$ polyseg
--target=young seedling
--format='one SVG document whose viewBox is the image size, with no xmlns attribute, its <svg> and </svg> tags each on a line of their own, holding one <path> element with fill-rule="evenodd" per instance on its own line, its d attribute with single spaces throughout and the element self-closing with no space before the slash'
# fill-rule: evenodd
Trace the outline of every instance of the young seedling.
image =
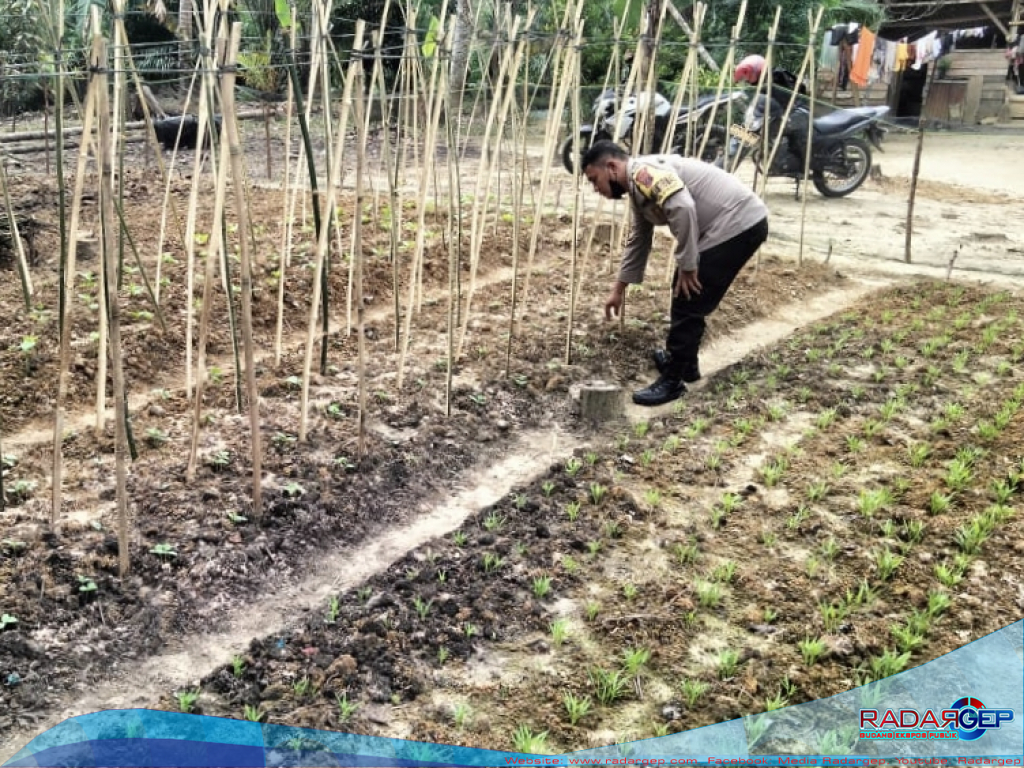
<svg viewBox="0 0 1024 768">
<path fill-rule="evenodd" d="M 499 515 L 497 511 L 493 511 L 488 514 L 483 523 L 484 528 L 488 531 L 493 533 L 501 530 L 506 522 L 506 517 Z"/>
<path fill-rule="evenodd" d="M 520 753 L 529 754 L 539 754 L 544 753 L 546 746 L 546 742 L 548 735 L 547 731 L 533 733 L 528 726 L 524 724 L 519 726 L 513 735 L 513 744 L 516 751 Z"/>
<path fill-rule="evenodd" d="M 413 598 L 413 604 L 417 614 L 421 620 L 425 620 L 429 614 L 434 600 L 423 601 L 418 595 Z"/>
<path fill-rule="evenodd" d="M 719 677 L 724 680 L 731 679 L 735 675 L 739 662 L 739 656 L 738 652 L 730 648 L 726 648 L 721 651 L 717 657 L 716 666 Z"/>
<path fill-rule="evenodd" d="M 934 570 L 935 576 L 942 586 L 950 589 L 958 585 L 963 580 L 963 573 L 955 567 L 951 568 L 945 564 L 937 564 Z"/>
<path fill-rule="evenodd" d="M 566 514 L 570 521 L 571 522 L 575 522 L 579 516 L 581 505 L 578 501 L 568 502 L 566 506 Z"/>
<path fill-rule="evenodd" d="M 532 584 L 532 590 L 535 597 L 542 599 L 549 595 L 551 588 L 551 584 L 552 580 L 551 576 L 543 575 L 533 579 Z"/>
<path fill-rule="evenodd" d="M 594 622 L 600 612 L 601 606 L 597 601 L 588 601 L 585 606 L 585 614 L 588 622 Z"/>
<path fill-rule="evenodd" d="M 336 695 L 336 703 L 338 707 L 338 718 L 340 723 L 345 723 L 349 722 L 359 707 L 358 703 L 349 701 L 347 697 L 347 691 Z"/>
<path fill-rule="evenodd" d="M 504 559 L 497 555 L 498 554 L 488 552 L 483 555 L 482 562 L 485 573 L 492 573 L 500 568 L 504 563 Z"/>
<path fill-rule="evenodd" d="M 594 686 L 597 699 L 603 705 L 610 705 L 624 694 L 631 679 L 621 669 L 609 670 L 594 666 L 589 673 L 591 681 Z"/>
<path fill-rule="evenodd" d="M 179 711 L 183 713 L 192 713 L 199 696 L 199 689 L 190 691 L 180 691 L 175 694 L 179 707 Z"/>
<path fill-rule="evenodd" d="M 172 559 L 177 557 L 178 553 L 170 543 L 159 543 L 149 550 L 149 552 L 161 558 Z"/>
<path fill-rule="evenodd" d="M 682 565 L 686 565 L 695 563 L 699 556 L 699 550 L 698 546 L 694 541 L 687 545 L 680 543 L 676 543 L 672 549 L 678 561 Z"/>
<path fill-rule="evenodd" d="M 592 483 L 589 488 L 590 498 L 594 506 L 600 506 L 607 494 L 608 490 L 606 487 L 598 483 Z"/>
<path fill-rule="evenodd" d="M 817 639 L 806 638 L 798 643 L 798 647 L 800 651 L 803 661 L 806 666 L 813 666 L 817 661 L 827 650 L 827 646 L 825 642 L 819 638 Z"/>
<path fill-rule="evenodd" d="M 847 607 L 841 603 L 819 603 L 819 611 L 821 615 L 826 632 L 833 633 L 841 626 L 847 615 Z"/>
<path fill-rule="evenodd" d="M 554 482 L 550 481 L 545 481 L 542 485 L 542 491 L 544 496 L 549 498 L 552 494 L 556 486 Z"/>
<path fill-rule="evenodd" d="M 598 553 L 602 550 L 602 544 L 600 541 L 592 540 L 587 542 L 588 553 L 593 557 L 596 557 Z"/>
<path fill-rule="evenodd" d="M 710 686 L 705 682 L 693 679 L 685 679 L 681 685 L 681 692 L 688 708 L 693 709 L 697 701 L 706 693 Z"/>
<path fill-rule="evenodd" d="M 648 649 L 640 647 L 641 648 L 627 648 L 623 653 L 623 669 L 628 676 L 632 677 L 636 677 L 640 675 L 643 669 L 650 659 L 651 653 Z"/>
<path fill-rule="evenodd" d="M 887 582 L 892 576 L 904 560 L 903 556 L 894 553 L 886 547 L 875 552 L 875 563 L 880 579 Z"/>
<path fill-rule="evenodd" d="M 294 681 L 292 685 L 293 691 L 298 698 L 303 698 L 315 691 L 315 687 L 312 682 L 308 677 L 304 676 L 303 678 Z"/>
<path fill-rule="evenodd" d="M 571 478 L 575 477 L 583 466 L 581 461 L 574 456 L 566 461 L 565 468 L 566 474 Z"/>
<path fill-rule="evenodd" d="M 467 702 L 457 702 L 453 708 L 453 721 L 456 727 L 461 730 L 467 725 L 472 715 L 472 710 L 470 706 Z"/>
<path fill-rule="evenodd" d="M 947 592 L 939 590 L 933 590 L 929 592 L 928 598 L 927 613 L 932 617 L 936 618 L 942 615 L 952 604 L 952 599 Z"/>
<path fill-rule="evenodd" d="M 911 656 L 910 652 L 897 653 L 887 648 L 882 655 L 878 656 L 872 657 L 869 662 L 872 674 L 875 680 L 880 680 L 899 673 L 905 668 Z"/>
<path fill-rule="evenodd" d="M 644 501 L 650 510 L 656 510 L 661 506 L 662 498 L 660 491 L 652 488 L 644 492 Z"/>
<path fill-rule="evenodd" d="M 260 722 L 264 716 L 259 705 L 253 706 L 254 705 L 245 704 L 243 710 L 243 716 L 246 721 L 256 722 Z"/>
<path fill-rule="evenodd" d="M 816 503 L 822 501 L 828 494 L 830 490 L 830 486 L 826 480 L 817 480 L 809 485 L 806 493 L 808 501 L 812 503 Z"/>
<path fill-rule="evenodd" d="M 441 645 L 443 646 L 439 646 L 437 653 L 438 661 L 439 666 L 443 666 L 449 657 L 450 653 L 449 649 L 445 646 Z"/>
<path fill-rule="evenodd" d="M 736 562 L 732 561 L 727 561 L 717 565 L 711 575 L 711 580 L 717 582 L 728 584 L 734 580 L 736 574 L 737 566 Z"/>
<path fill-rule="evenodd" d="M 628 581 L 622 588 L 623 594 L 627 601 L 631 601 L 635 599 L 638 594 L 638 589 L 636 585 Z"/>
<path fill-rule="evenodd" d="M 568 691 L 563 694 L 563 705 L 569 717 L 570 725 L 574 726 L 578 724 L 580 720 L 588 714 L 593 706 L 590 697 L 586 696 L 579 697 Z"/>
<path fill-rule="evenodd" d="M 928 507 L 929 514 L 934 516 L 948 512 L 952 505 L 953 497 L 951 494 L 943 494 L 940 490 L 935 490 L 929 498 Z"/>
<path fill-rule="evenodd" d="M 549 629 L 554 647 L 559 647 L 563 645 L 568 636 L 568 624 L 567 620 L 563 618 L 559 618 L 549 624 Z"/>
<path fill-rule="evenodd" d="M 773 624 L 776 620 L 778 616 L 777 611 L 770 607 L 765 607 L 763 611 L 762 617 L 765 624 Z"/>
<path fill-rule="evenodd" d="M 722 596 L 722 590 L 720 585 L 716 583 L 702 580 L 696 580 L 695 587 L 699 603 L 702 607 L 709 608 L 716 608 L 720 604 Z"/>
</svg>

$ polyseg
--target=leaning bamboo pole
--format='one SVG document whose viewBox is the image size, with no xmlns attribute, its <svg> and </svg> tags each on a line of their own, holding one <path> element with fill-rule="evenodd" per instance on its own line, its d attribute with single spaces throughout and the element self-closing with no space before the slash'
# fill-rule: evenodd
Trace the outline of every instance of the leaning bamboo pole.
<svg viewBox="0 0 1024 768">
<path fill-rule="evenodd" d="M 118 530 L 119 573 L 122 578 L 126 576 L 130 567 L 127 497 L 127 436 L 126 405 L 120 320 L 120 310 L 117 286 L 117 257 L 114 207 L 112 125 L 108 89 L 106 41 L 97 35 L 94 39 L 94 71 L 98 72 L 97 92 L 100 180 L 99 187 L 100 213 L 103 247 L 103 284 L 106 312 L 109 317 L 109 350 L 100 349 L 100 356 L 110 355 L 113 372 L 113 396 L 115 403 L 114 445 L 115 463 L 115 477 Z"/>
<path fill-rule="evenodd" d="M 791 93 L 774 139 L 770 141 L 771 150 L 765 163 L 762 181 L 761 197 L 764 197 L 764 188 L 767 182 L 768 172 L 781 145 L 784 132 L 799 97 L 799 88 L 797 87 Z M 810 62 L 810 58 L 813 52 L 813 39 L 817 34 L 823 8 L 819 8 L 819 15 L 814 21 L 814 25 L 811 31 L 812 42 L 809 43 L 797 76 L 797 83 L 802 82 L 807 72 Z M 769 124 L 766 118 L 764 129 L 766 134 L 770 134 L 768 128 Z M 809 121 L 813 124 L 813 119 Z"/>
<path fill-rule="evenodd" d="M 573 180 L 574 187 L 573 218 L 573 234 L 571 249 L 569 275 L 569 305 L 567 315 L 567 327 L 565 353 L 565 365 L 572 365 L 572 347 L 577 287 L 576 280 L 579 251 L 579 239 L 576 235 L 579 231 L 582 202 L 581 195 L 581 174 L 579 153 L 575 153 Z M 573 95 L 571 107 L 573 135 L 578 137 L 580 133 L 580 92 L 582 84 L 581 77 L 581 47 L 584 22 L 581 18 L 577 23 L 571 59 L 572 66 L 571 73 L 573 84 Z"/>
<path fill-rule="evenodd" d="M 235 97 L 236 65 L 240 42 L 242 22 L 233 22 L 226 55 L 222 44 L 220 49 L 221 83 L 221 97 L 228 140 L 240 256 L 241 328 L 245 361 L 247 394 L 250 419 L 252 472 L 252 501 L 255 521 L 259 523 L 262 518 L 262 444 L 260 431 L 259 394 L 256 381 L 252 315 L 252 255 L 250 250 L 248 209 L 246 197 L 245 180 L 240 133 L 235 112 Z"/>
<path fill-rule="evenodd" d="M 471 223 L 470 279 L 456 354 L 457 360 L 461 355 L 468 329 L 470 310 L 475 290 L 483 240 L 485 218 L 494 176 L 491 163 L 492 155 L 488 140 L 496 121 L 499 126 L 505 124 L 515 90 L 514 77 L 505 87 L 504 82 L 510 69 L 515 72 L 518 68 L 524 48 L 522 39 L 516 44 L 521 19 L 517 16 L 512 23 L 508 44 L 505 49 L 484 134 Z M 496 139 L 496 144 L 500 144 L 501 136 L 500 131 Z M 532 23 L 532 19 L 527 19 L 526 29 Z"/>
<path fill-rule="evenodd" d="M 198 201 L 201 191 L 205 192 L 202 172 L 204 153 L 202 149 L 207 129 L 213 117 L 211 108 L 213 93 L 213 40 L 215 17 L 211 1 L 206 0 L 202 19 L 197 18 L 198 34 L 203 42 L 198 64 L 203 74 L 200 82 L 199 109 L 197 132 L 197 147 L 195 152 L 185 231 L 186 267 L 186 317 L 185 362 L 186 372 L 185 381 L 186 397 L 191 398 L 193 393 L 193 342 L 195 322 L 194 300 L 195 290 L 195 261 L 198 208 Z M 218 172 L 217 165 L 216 142 L 211 140 L 209 150 L 211 172 L 216 179 Z"/>
<path fill-rule="evenodd" d="M 523 89 L 523 103 L 522 122 L 517 134 L 515 122 L 513 124 L 514 144 L 512 171 L 513 180 L 512 193 L 512 270 L 509 320 L 505 356 L 504 376 L 507 378 L 510 372 L 511 353 L 515 332 L 515 321 L 518 293 L 520 245 L 523 196 L 528 160 L 527 140 L 528 136 L 529 108 L 528 90 L 529 80 L 529 65 L 527 60 L 524 64 Z M 514 121 L 518 112 L 513 112 Z M 527 50 L 530 45 L 527 40 Z"/>
<path fill-rule="evenodd" d="M 320 310 L 320 300 L 322 289 L 322 281 L 327 277 L 324 269 L 329 243 L 329 227 L 326 223 L 318 233 L 315 268 L 310 304 L 303 370 L 300 414 L 299 441 L 306 441 L 308 432 L 308 410 L 310 377 L 318 314 Z M 324 211 L 329 215 L 334 210 L 339 188 L 343 163 L 345 131 L 339 129 L 334 136 L 337 144 L 330 156 L 328 171 L 329 178 Z M 354 67 L 361 66 L 361 62 L 354 59 L 349 64 L 349 75 L 346 79 L 344 106 L 350 99 L 353 78 L 352 71 Z M 356 51 L 362 48 L 365 30 L 365 21 L 359 20 L 356 26 L 354 46 Z M 343 109 L 342 120 L 347 119 L 347 109 Z M 326 344 L 326 338 L 321 337 L 322 343 Z M 361 212 L 356 210 L 355 215 L 360 216 Z M 325 305 L 324 312 L 328 311 Z"/>
<path fill-rule="evenodd" d="M 448 178 L 448 300 L 446 315 L 447 333 L 445 383 L 445 416 L 450 417 L 452 408 L 453 378 L 456 361 L 455 341 L 457 321 L 456 315 L 458 295 L 458 272 L 461 262 L 462 221 L 461 212 L 461 186 L 459 168 L 460 153 L 449 151 L 446 155 Z M 451 94 L 445 92 L 444 105 L 444 118 L 449 146 L 454 146 L 457 139 L 452 119 L 453 107 Z M 446 75 L 442 70 L 442 82 Z"/>
<path fill-rule="evenodd" d="M 24 244 L 20 233 L 16 215 L 11 197 L 5 163 L 0 160 L 0 186 L 3 192 L 4 204 L 11 232 L 11 239 L 15 246 L 17 266 L 22 287 L 22 292 L 26 310 L 31 310 L 31 300 L 35 292 L 25 252 Z"/>
<path fill-rule="evenodd" d="M 740 6 L 736 23 L 733 28 L 724 64 L 719 72 L 719 77 L 715 93 L 715 100 L 708 116 L 704 133 L 696 157 L 703 158 L 719 109 L 719 104 L 725 85 L 726 78 L 732 73 L 735 56 L 736 43 L 744 22 L 747 5 L 747 0 L 742 0 Z M 731 124 L 731 116 L 732 100 L 728 102 L 726 125 Z M 726 139 L 728 142 L 728 133 Z"/>
<path fill-rule="evenodd" d="M 657 57 L 661 42 L 660 37 L 668 2 L 658 2 L 659 11 L 656 20 L 651 14 L 646 15 L 648 26 L 646 34 L 640 36 L 647 39 L 645 64 L 646 70 L 645 96 L 647 100 L 642 110 L 639 96 L 637 102 L 637 121 L 634 145 L 643 154 L 648 154 L 654 151 L 654 137 L 656 125 L 656 110 L 655 95 L 658 91 L 657 76 Z M 673 120 L 675 114 L 670 114 L 669 121 Z"/>
<path fill-rule="evenodd" d="M 762 131 L 761 166 L 761 179 L 755 174 L 755 188 L 759 196 L 763 198 L 766 186 L 770 165 L 765 162 L 769 157 L 772 145 L 770 132 L 772 109 L 772 89 L 773 83 L 772 72 L 774 65 L 774 48 L 777 37 L 781 14 L 781 6 L 776 6 L 775 16 L 769 31 L 768 40 L 765 56 L 765 64 L 761 76 L 765 86 L 765 110 Z"/>
<path fill-rule="evenodd" d="M 550 180 L 551 164 L 547 159 L 552 157 L 557 141 L 557 133 L 561 123 L 561 116 L 564 110 L 570 83 L 569 69 L 571 65 L 571 54 L 563 49 L 561 58 L 555 65 L 552 87 L 557 84 L 557 94 L 555 106 L 548 116 L 543 156 L 546 160 L 543 164 L 540 185 L 534 213 L 525 279 L 521 302 L 525 304 L 528 299 L 534 259 L 538 248 L 540 231 L 544 216 L 544 205 Z M 572 27 L 575 29 L 582 15 L 584 5 L 582 0 L 574 6 L 575 14 Z M 570 2 L 566 9 L 567 15 L 574 4 Z"/>
<path fill-rule="evenodd" d="M 436 154 L 432 149 L 435 145 L 441 113 L 441 107 L 444 95 L 437 90 L 439 78 L 441 47 L 446 44 L 446 29 L 442 20 L 438 26 L 436 46 L 432 62 L 428 99 L 432 110 L 426 127 L 425 144 L 426 148 L 420 170 L 419 188 L 423 190 L 427 189 L 432 175 Z M 421 197 L 419 202 L 416 245 L 409 267 L 408 301 L 404 323 L 404 330 L 400 346 L 396 386 L 400 391 L 404 382 L 405 362 L 410 342 L 412 319 L 417 288 L 417 276 L 421 274 L 420 265 L 424 255 L 426 230 L 425 219 L 427 207 L 425 198 Z M 447 8 L 447 0 L 444 0 L 441 19 L 444 19 Z"/>
<path fill-rule="evenodd" d="M 51 489 L 52 493 L 50 523 L 55 526 L 60 516 L 62 494 L 64 409 L 67 396 L 70 361 L 70 342 L 72 323 L 74 286 L 76 270 L 78 231 L 84 187 L 96 110 L 98 76 L 94 69 L 90 76 L 84 109 L 82 139 L 79 152 L 69 227 L 70 233 L 66 265 L 63 278 L 65 287 L 62 296 L 62 306 L 57 391 L 54 413 L 53 464 Z M 103 356 L 106 352 L 99 348 L 98 355 Z"/>
<path fill-rule="evenodd" d="M 354 100 L 354 121 L 357 132 L 357 153 L 355 173 L 355 213 L 353 225 L 353 246 L 352 261 L 354 265 L 357 341 L 357 377 L 358 399 L 357 436 L 357 455 L 361 460 L 367 454 L 367 390 L 365 317 L 362 228 L 363 189 L 366 164 L 366 150 L 368 127 L 365 117 L 363 74 L 361 63 L 356 62 L 350 70 L 348 81 L 353 84 Z M 383 40 L 383 21 L 380 36 Z"/>
<path fill-rule="evenodd" d="M 798 265 L 802 267 L 803 259 L 805 234 L 807 199 L 807 194 L 813 145 L 815 102 L 817 83 L 815 43 L 824 10 L 823 6 L 819 5 L 816 17 L 812 18 L 810 9 L 807 14 L 810 33 L 808 53 L 809 69 L 809 115 L 805 151 L 801 206 L 801 212 L 798 257 Z"/>
<path fill-rule="evenodd" d="M 279 252 L 278 271 L 277 319 L 276 317 L 274 352 L 275 365 L 280 365 L 283 337 L 284 298 L 287 269 L 290 265 L 295 194 L 289 195 L 292 169 L 291 157 L 292 149 L 292 116 L 295 105 L 294 84 L 290 76 L 287 81 L 285 134 L 284 141 L 284 172 L 282 186 L 283 213 L 282 222 L 282 239 Z M 298 24 L 296 20 L 296 3 L 292 0 L 289 5 L 289 49 L 295 51 Z M 298 166 L 295 170 L 296 182 L 298 177 Z M 297 195 L 298 188 L 297 182 L 294 191 Z"/>
</svg>

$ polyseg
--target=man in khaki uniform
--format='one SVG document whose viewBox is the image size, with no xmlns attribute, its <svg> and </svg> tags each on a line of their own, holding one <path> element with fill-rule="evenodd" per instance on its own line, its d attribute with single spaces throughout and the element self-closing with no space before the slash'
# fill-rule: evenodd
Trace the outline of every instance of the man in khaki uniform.
<svg viewBox="0 0 1024 768">
<path fill-rule="evenodd" d="M 642 282 L 657 225 L 667 225 L 677 242 L 674 254 L 676 265 L 667 350 L 656 350 L 653 358 L 660 375 L 653 384 L 632 394 L 635 404 L 656 406 L 679 398 L 686 389 L 685 383 L 699 380 L 698 350 L 706 328 L 705 318 L 714 311 L 742 268 L 765 240 L 769 231 L 765 203 L 731 174 L 699 160 L 672 155 L 649 155 L 632 158 L 613 141 L 597 141 L 582 158 L 582 169 L 597 192 L 609 199 L 630 198 L 632 211 L 632 225 L 621 261 L 620 271 L 605 305 L 607 319 L 620 314 L 627 285 Z"/>
</svg>

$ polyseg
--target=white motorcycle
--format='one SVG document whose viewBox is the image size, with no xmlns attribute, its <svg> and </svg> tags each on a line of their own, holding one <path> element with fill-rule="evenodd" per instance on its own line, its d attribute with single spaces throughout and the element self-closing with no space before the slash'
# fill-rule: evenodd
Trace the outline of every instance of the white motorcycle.
<svg viewBox="0 0 1024 768">
<path fill-rule="evenodd" d="M 574 173 L 576 152 L 581 157 L 595 141 L 614 139 L 630 148 L 636 140 L 634 130 L 639 121 L 639 115 L 650 106 L 647 94 L 629 95 L 621 105 L 622 114 L 617 137 L 615 128 L 619 122 L 619 97 L 616 91 L 609 89 L 600 94 L 594 102 L 594 122 L 580 126 L 579 136 L 568 136 L 561 145 L 560 154 L 563 165 L 569 173 Z M 699 147 L 712 111 L 717 103 L 716 123 L 711 126 L 708 139 L 700 158 L 706 162 L 715 162 L 725 150 L 728 139 L 724 124 L 729 101 L 744 98 L 740 91 L 718 97 L 712 95 L 699 97 L 692 111 L 688 104 L 682 105 L 676 115 L 672 144 L 668 151 L 675 154 L 685 154 L 688 131 L 692 134 L 695 147 Z M 652 147 L 655 152 L 660 151 L 672 120 L 672 103 L 659 93 L 655 93 L 653 103 L 655 121 Z"/>
</svg>

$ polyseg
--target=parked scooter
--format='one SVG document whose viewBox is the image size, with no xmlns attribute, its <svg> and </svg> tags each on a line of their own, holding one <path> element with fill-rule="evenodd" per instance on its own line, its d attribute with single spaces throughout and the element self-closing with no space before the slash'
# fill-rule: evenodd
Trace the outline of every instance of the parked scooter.
<svg viewBox="0 0 1024 768">
<path fill-rule="evenodd" d="M 581 125 L 578 138 L 570 135 L 563 142 L 559 151 L 563 164 L 570 174 L 574 172 L 575 152 L 581 157 L 593 143 L 614 138 L 628 148 L 639 138 L 634 135 L 642 111 L 649 108 L 647 94 L 631 95 L 622 103 L 621 123 L 616 137 L 616 127 L 620 120 L 618 94 L 610 88 L 598 96 L 594 103 L 594 123 Z M 724 122 L 729 100 L 744 98 L 741 93 L 735 92 L 717 97 L 713 95 L 700 97 L 691 111 L 689 105 L 682 105 L 675 116 L 675 126 L 671 146 L 668 151 L 677 154 L 685 154 L 688 129 L 694 138 L 694 145 L 699 148 L 713 108 L 718 103 L 716 119 Z M 653 102 L 655 121 L 652 147 L 654 152 L 661 151 L 672 117 L 672 103 L 659 93 L 655 93 Z M 727 135 L 724 125 L 713 124 L 701 158 L 706 162 L 714 162 L 725 150 Z"/>
<path fill-rule="evenodd" d="M 864 107 L 839 110 L 813 120 L 813 134 L 810 158 L 810 177 L 818 191 L 825 197 L 843 197 L 855 191 L 869 175 L 872 164 L 871 144 L 881 152 L 886 129 L 878 122 L 889 111 L 889 107 Z M 778 140 L 779 144 L 769 168 L 764 167 L 764 130 L 769 131 L 769 138 L 774 142 L 779 134 L 779 123 L 785 114 L 785 106 L 773 98 L 770 110 L 766 110 L 767 99 L 761 95 L 746 111 L 743 125 L 731 125 L 729 131 L 731 137 L 728 150 L 716 164 L 733 171 L 747 155 L 751 156 L 759 173 L 794 178 L 798 183 L 804 176 L 808 122 L 811 118 L 807 104 L 796 103 Z"/>
</svg>

